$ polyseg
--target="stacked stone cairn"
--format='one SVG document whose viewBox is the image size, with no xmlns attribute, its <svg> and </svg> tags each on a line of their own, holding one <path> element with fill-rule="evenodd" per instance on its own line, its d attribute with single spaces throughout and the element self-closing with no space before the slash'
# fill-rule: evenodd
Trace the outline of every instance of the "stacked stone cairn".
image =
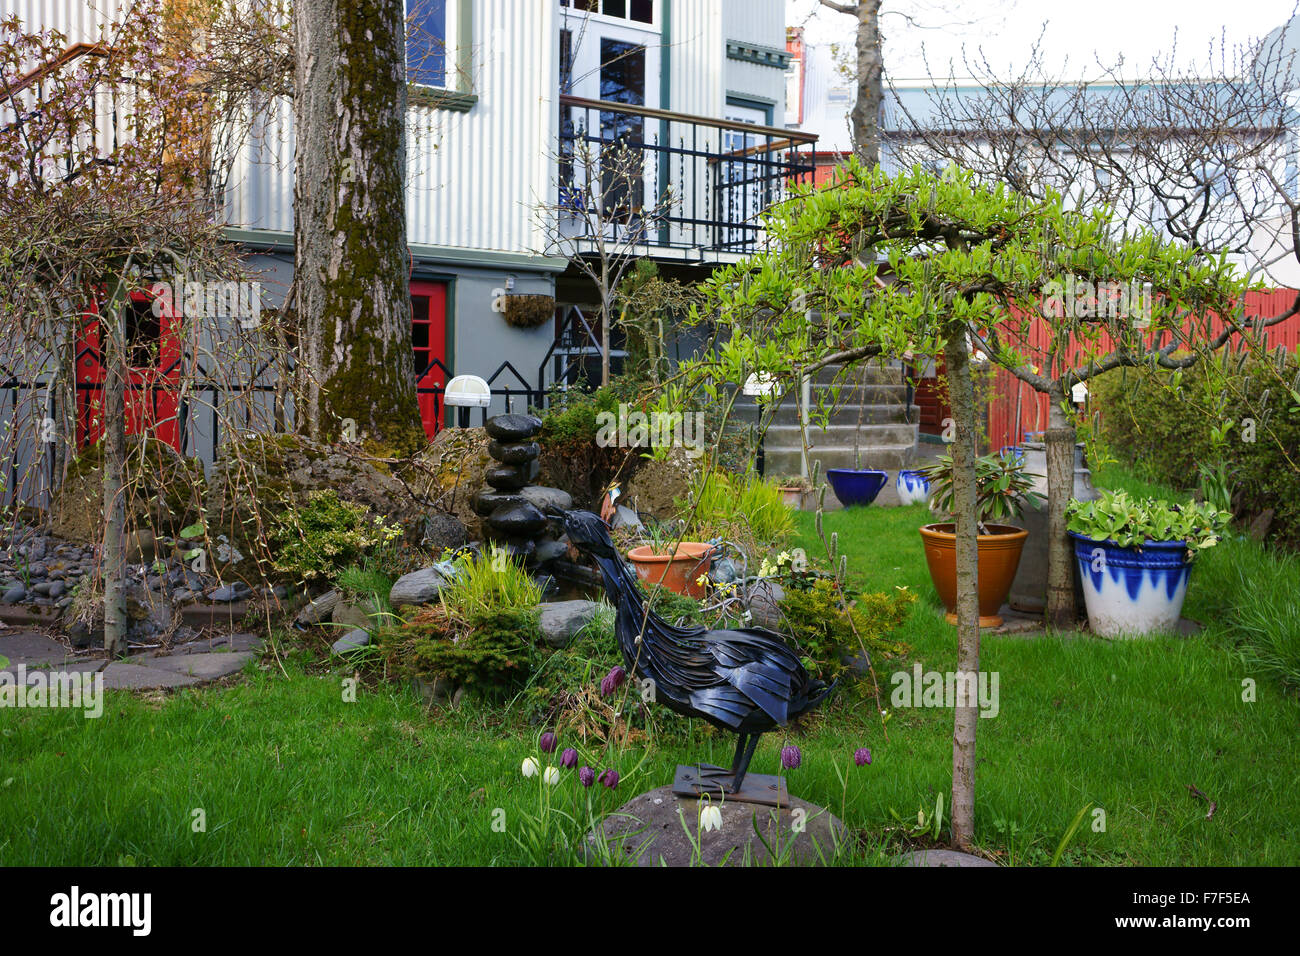
<svg viewBox="0 0 1300 956">
<path fill-rule="evenodd" d="M 530 565 L 545 564 L 566 552 L 567 546 L 552 533 L 554 529 L 545 509 L 568 510 L 572 505 L 571 495 L 561 490 L 532 485 L 539 469 L 540 444 L 535 440 L 542 426 L 541 420 L 534 415 L 509 413 L 495 416 L 486 422 L 486 431 L 490 439 L 488 453 L 496 463 L 484 473 L 485 485 L 476 492 L 472 500 L 473 509 L 482 519 L 484 536 L 503 544 L 511 556 L 522 558 Z"/>
</svg>

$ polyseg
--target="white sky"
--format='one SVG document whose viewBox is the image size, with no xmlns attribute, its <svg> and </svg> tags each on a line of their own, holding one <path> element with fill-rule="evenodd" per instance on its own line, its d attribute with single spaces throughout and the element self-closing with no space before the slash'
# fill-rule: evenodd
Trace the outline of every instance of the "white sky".
<svg viewBox="0 0 1300 956">
<path fill-rule="evenodd" d="M 1260 38 L 1296 13 L 1297 0 L 884 0 L 882 26 L 886 72 L 897 80 L 927 76 L 922 47 L 929 59 L 930 73 L 961 77 L 971 74 L 962 64 L 963 45 L 968 55 L 982 51 L 999 73 L 1009 73 L 1025 64 L 1026 52 L 1046 23 L 1043 45 L 1059 73 L 1069 73 L 1074 78 L 1097 74 L 1097 55 L 1109 64 L 1122 55 L 1125 75 L 1141 77 L 1153 56 L 1167 56 L 1176 36 L 1177 61 L 1184 66 L 1204 69 L 1212 42 L 1217 50 L 1221 39 L 1231 48 Z M 813 44 L 837 43 L 851 52 L 854 19 L 823 7 L 816 0 L 786 0 L 789 26 L 805 25 L 806 39 Z M 917 25 L 890 10 L 912 15 Z"/>
</svg>

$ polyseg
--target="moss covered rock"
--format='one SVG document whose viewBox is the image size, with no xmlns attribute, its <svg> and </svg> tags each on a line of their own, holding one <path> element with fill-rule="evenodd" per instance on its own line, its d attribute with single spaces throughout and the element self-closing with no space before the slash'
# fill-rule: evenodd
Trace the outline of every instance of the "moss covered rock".
<svg viewBox="0 0 1300 956">
<path fill-rule="evenodd" d="M 481 537 L 479 518 L 474 509 L 472 498 L 484 485 L 484 474 L 496 464 L 489 455 L 490 439 L 483 427 L 469 428 L 443 428 L 430 445 L 418 455 L 409 480 L 418 493 L 433 501 L 439 509 L 451 513 L 464 524 L 471 539 Z"/>
<path fill-rule="evenodd" d="M 173 535 L 197 517 L 204 492 L 204 470 L 198 459 L 187 459 L 168 444 L 148 436 L 128 436 L 127 441 L 127 458 L 124 469 L 128 532 L 138 532 L 147 529 L 156 534 Z M 59 537 L 82 543 L 99 542 L 103 533 L 103 480 L 104 448 L 102 441 L 85 449 L 71 464 L 51 503 L 51 529 Z"/>
</svg>

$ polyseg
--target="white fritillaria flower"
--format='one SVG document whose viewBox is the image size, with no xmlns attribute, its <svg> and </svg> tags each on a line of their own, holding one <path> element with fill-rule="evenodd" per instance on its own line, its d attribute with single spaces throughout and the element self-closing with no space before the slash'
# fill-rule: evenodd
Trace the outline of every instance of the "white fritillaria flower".
<svg viewBox="0 0 1300 956">
<path fill-rule="evenodd" d="M 720 830 L 722 825 L 721 808 L 711 805 L 707 805 L 701 808 L 700 815 L 700 824 L 702 829 L 706 832 L 713 830 Z"/>
<path fill-rule="evenodd" d="M 522 772 L 525 777 L 532 777 L 537 775 L 539 771 L 539 765 L 537 760 L 531 756 L 524 759 L 522 766 Z"/>
<path fill-rule="evenodd" d="M 543 773 L 543 780 L 547 785 L 554 786 L 560 781 L 560 773 L 558 768 L 554 766 L 548 766 Z"/>
</svg>

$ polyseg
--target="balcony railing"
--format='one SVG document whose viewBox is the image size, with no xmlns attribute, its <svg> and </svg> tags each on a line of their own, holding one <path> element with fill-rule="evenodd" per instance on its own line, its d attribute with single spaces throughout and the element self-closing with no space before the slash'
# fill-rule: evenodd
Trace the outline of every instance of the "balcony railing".
<svg viewBox="0 0 1300 956">
<path fill-rule="evenodd" d="M 747 254 L 762 248 L 767 238 L 759 218 L 763 210 L 787 197 L 793 185 L 812 182 L 816 136 L 801 132 L 561 94 L 558 207 L 565 236 L 595 241 L 601 236 L 658 248 L 688 250 L 703 259 L 707 254 Z"/>
</svg>

